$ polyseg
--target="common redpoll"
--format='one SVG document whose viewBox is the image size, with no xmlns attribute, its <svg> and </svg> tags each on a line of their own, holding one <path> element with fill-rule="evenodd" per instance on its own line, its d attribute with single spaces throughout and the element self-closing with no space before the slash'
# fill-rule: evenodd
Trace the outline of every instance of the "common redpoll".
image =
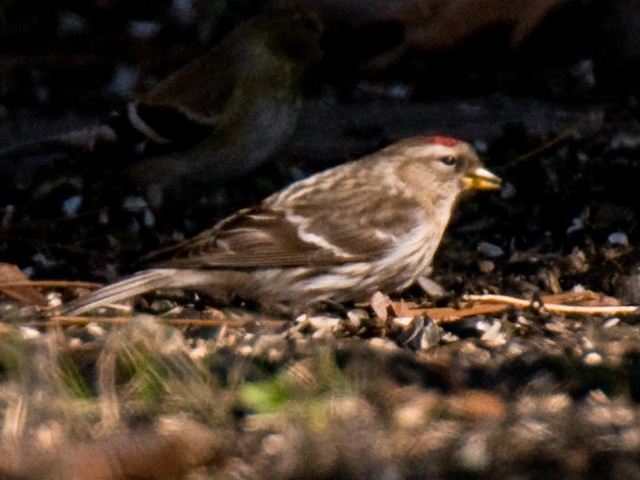
<svg viewBox="0 0 640 480">
<path fill-rule="evenodd" d="M 63 152 L 91 152 L 114 147 L 144 152 L 130 168 L 131 176 L 139 182 L 178 185 L 191 179 L 204 183 L 214 179 L 222 179 L 247 173 L 272 156 L 289 138 L 293 132 L 301 105 L 301 86 L 304 70 L 320 56 L 319 40 L 322 26 L 316 16 L 306 13 L 272 12 L 259 15 L 236 29 L 211 50 L 174 73 L 157 85 L 141 98 L 130 103 L 107 124 L 12 148 L 0 153 L 0 158 Z"/>
<path fill-rule="evenodd" d="M 489 190 L 500 188 L 500 179 L 485 169 L 471 145 L 451 138 L 418 136 L 402 140 L 363 158 L 328 170 L 297 182 L 267 198 L 258 206 L 240 211 L 190 240 L 151 255 L 147 258 L 155 267 L 69 303 L 63 309 L 66 315 L 75 315 L 159 288 L 187 288 L 255 301 L 267 308 L 297 312 L 323 302 L 337 303 L 364 300 L 377 291 L 391 293 L 408 287 L 428 270 L 460 194 L 466 190 Z"/>
</svg>

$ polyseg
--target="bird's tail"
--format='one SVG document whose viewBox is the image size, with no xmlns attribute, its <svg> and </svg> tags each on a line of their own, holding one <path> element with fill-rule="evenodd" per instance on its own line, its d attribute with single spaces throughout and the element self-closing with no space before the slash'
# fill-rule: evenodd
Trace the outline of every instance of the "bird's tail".
<svg viewBox="0 0 640 480">
<path fill-rule="evenodd" d="M 68 303 L 62 306 L 60 313 L 65 316 L 79 315 L 102 306 L 130 298 L 158 288 L 178 288 L 186 286 L 196 286 L 200 284 L 198 272 L 167 268 L 145 270 L 126 279 L 108 286 L 101 288 L 96 291 Z"/>
<path fill-rule="evenodd" d="M 20 144 L 9 147 L 0 151 L 0 160 L 15 160 L 27 157 L 35 156 L 71 154 L 83 154 L 92 153 L 101 147 L 105 147 L 109 145 L 117 145 L 119 141 L 118 135 L 109 125 L 98 125 L 96 126 L 87 128 L 30 142 Z"/>
</svg>

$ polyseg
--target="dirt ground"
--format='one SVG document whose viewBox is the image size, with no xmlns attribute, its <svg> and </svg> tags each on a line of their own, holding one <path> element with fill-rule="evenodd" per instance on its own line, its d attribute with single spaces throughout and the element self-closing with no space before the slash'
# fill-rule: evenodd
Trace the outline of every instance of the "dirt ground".
<svg viewBox="0 0 640 480">
<path fill-rule="evenodd" d="M 189 204 L 152 203 L 141 190 L 124 182 L 110 157 L 35 157 L 4 165 L 0 193 L 0 261 L 15 265 L 31 280 L 111 282 L 135 270 L 134 261 L 145 253 L 193 235 L 237 209 L 249 205 L 297 179 L 414 134 L 447 134 L 475 144 L 487 166 L 506 181 L 502 192 L 477 194 L 462 201 L 434 261 L 433 285 L 417 286 L 374 305 L 353 305 L 292 320 L 264 316 L 251 305 L 212 306 L 207 300 L 181 291 L 149 295 L 135 302 L 136 319 L 127 309 L 69 321 L 40 319 L 13 295 L 0 295 L 0 408 L 3 425 L 0 446 L 0 478 L 222 478 L 530 479 L 640 478 L 640 314 L 612 311 L 605 314 L 555 312 L 549 304 L 614 307 L 640 304 L 640 207 L 636 189 L 640 182 L 640 131 L 632 93 L 606 86 L 593 77 L 593 57 L 585 52 L 550 61 L 516 55 L 484 67 L 481 61 L 454 71 L 456 82 L 433 82 L 442 61 L 420 56 L 382 74 L 340 70 L 341 62 L 329 63 L 311 80 L 296 134 L 281 155 L 250 177 L 217 186 L 208 198 Z M 97 123 L 132 93 L 117 93 L 124 60 L 98 40 L 83 47 L 58 32 L 58 42 L 46 49 L 36 41 L 2 47 L 0 68 L 5 74 L 0 109 L 0 147 Z M 488 310 L 464 299 L 470 294 L 501 294 L 531 302 L 521 308 L 492 305 Z M 170 41 L 138 44 L 149 59 L 136 84 L 154 81 L 160 49 Z M 38 289 L 50 305 L 75 297 L 83 288 L 72 284 Z M 177 63 L 197 41 L 179 29 L 181 41 L 169 50 Z M 77 64 L 52 67 L 60 59 L 80 58 Z M 457 52 L 451 63 L 467 58 L 470 52 Z"/>
</svg>

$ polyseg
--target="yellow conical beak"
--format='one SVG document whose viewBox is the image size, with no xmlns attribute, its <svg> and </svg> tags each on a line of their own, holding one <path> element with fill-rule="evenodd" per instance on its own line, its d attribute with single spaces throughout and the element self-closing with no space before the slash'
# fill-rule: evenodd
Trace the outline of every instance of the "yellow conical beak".
<svg viewBox="0 0 640 480">
<path fill-rule="evenodd" d="M 479 190 L 499 190 L 502 185 L 502 180 L 497 176 L 488 170 L 482 167 L 477 167 L 462 177 L 463 184 L 466 189 Z"/>
</svg>

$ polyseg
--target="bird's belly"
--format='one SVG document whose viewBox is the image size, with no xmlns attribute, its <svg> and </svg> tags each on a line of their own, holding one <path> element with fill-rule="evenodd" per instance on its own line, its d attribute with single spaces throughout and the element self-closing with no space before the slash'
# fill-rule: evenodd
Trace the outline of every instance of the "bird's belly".
<svg viewBox="0 0 640 480">
<path fill-rule="evenodd" d="M 403 290 L 411 285 L 421 276 L 428 272 L 435 252 L 440 240 L 428 235 L 423 235 L 423 231 L 417 231 L 412 239 L 402 242 L 392 251 L 375 262 L 375 268 L 373 276 L 383 279 L 378 290 L 389 292 Z M 426 232 L 430 231 L 428 227 L 423 227 Z"/>
<path fill-rule="evenodd" d="M 356 262 L 322 268 L 312 267 L 305 267 L 282 269 L 264 269 L 259 272 L 259 281 L 247 287 L 244 295 L 263 304 L 274 303 L 306 307 L 315 304 L 325 302 L 341 302 L 365 300 L 377 291 L 388 293 L 405 289 L 416 281 L 418 277 L 428 272 L 434 252 L 439 242 L 416 232 L 415 238 L 407 242 L 377 259 L 366 262 Z"/>
<path fill-rule="evenodd" d="M 417 278 L 428 269 L 430 258 L 425 256 L 417 261 L 415 265 L 409 266 L 405 265 L 397 266 L 366 262 L 361 262 L 339 266 L 320 272 L 304 268 L 282 270 L 276 269 L 262 272 L 264 276 L 260 284 L 260 288 L 251 288 L 245 293 L 251 298 L 263 304 L 274 303 L 306 307 L 323 302 L 333 302 L 338 303 L 367 300 L 376 290 L 389 293 L 403 289 L 414 283 Z"/>
<path fill-rule="evenodd" d="M 282 98 L 276 97 L 269 100 L 263 99 L 260 108 L 249 109 L 239 115 L 229 124 L 220 126 L 220 135 L 213 135 L 202 150 L 207 154 L 198 159 L 192 167 L 201 171 L 202 175 L 209 176 L 216 176 L 216 170 L 223 173 L 224 178 L 236 177 L 244 175 L 253 170 L 272 157 L 290 138 L 293 133 L 299 113 L 298 98 Z M 233 132 L 233 136 L 227 136 L 226 132 Z M 210 168 L 215 164 L 215 169 Z"/>
</svg>

